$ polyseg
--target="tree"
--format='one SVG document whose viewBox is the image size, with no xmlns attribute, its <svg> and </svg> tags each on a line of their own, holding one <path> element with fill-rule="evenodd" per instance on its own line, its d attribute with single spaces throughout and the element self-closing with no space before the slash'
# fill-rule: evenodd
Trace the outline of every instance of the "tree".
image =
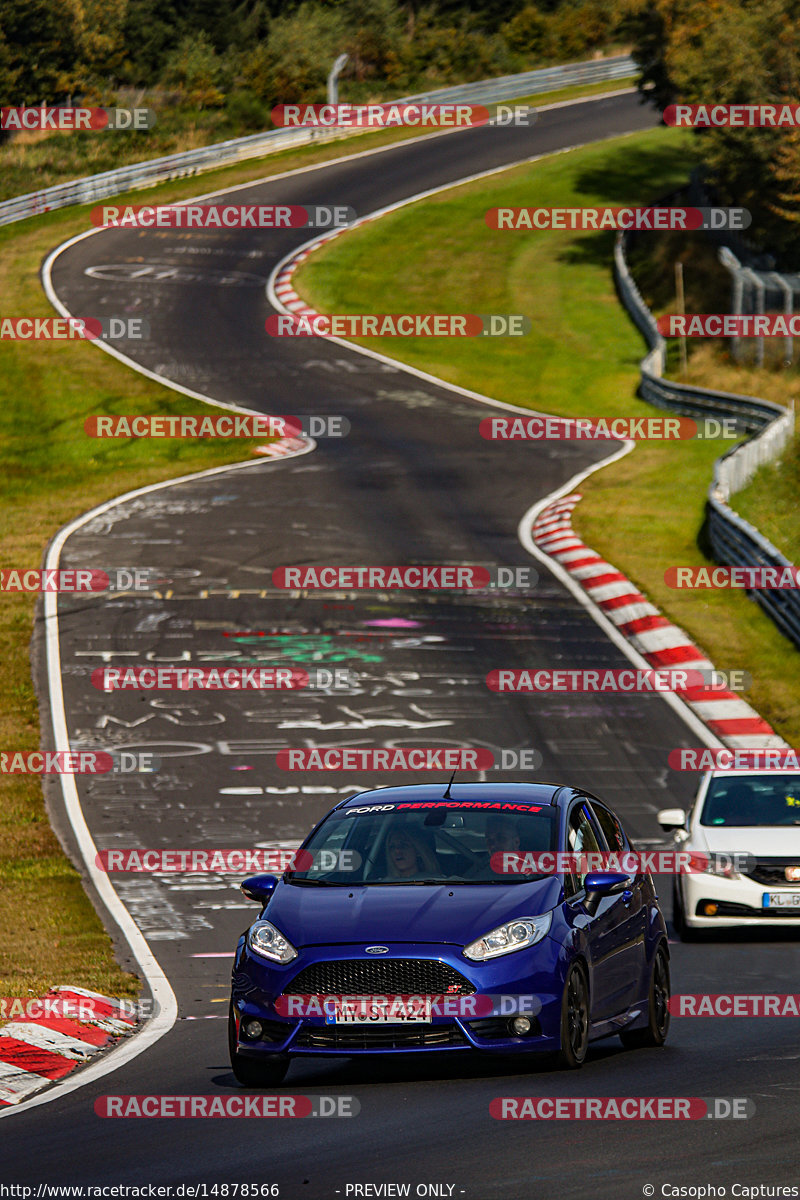
<svg viewBox="0 0 800 1200">
<path fill-rule="evenodd" d="M 207 34 L 200 32 L 185 36 L 168 60 L 164 75 L 164 81 L 179 88 L 191 106 L 200 108 L 219 107 L 224 101 L 224 93 L 219 86 L 222 79 L 223 65 L 216 53 Z"/>
<path fill-rule="evenodd" d="M 640 86 L 654 84 L 653 98 L 661 108 L 676 102 L 707 105 L 730 104 L 797 104 L 800 69 L 800 43 L 797 32 L 800 0 L 651 0 L 634 15 L 629 28 L 635 32 L 633 54 L 642 67 Z M 748 238 L 777 254 L 785 268 L 800 262 L 795 226 L 800 218 L 800 147 L 796 130 L 775 128 L 723 127 L 697 130 L 707 177 L 720 203 L 747 207 L 754 218 Z"/>
<path fill-rule="evenodd" d="M 305 1 L 294 14 L 273 19 L 267 42 L 259 44 L 247 58 L 242 69 L 243 83 L 257 96 L 271 106 L 286 103 L 323 101 L 326 96 L 326 81 L 333 61 L 342 50 L 346 36 L 345 26 L 338 11 Z"/>
<path fill-rule="evenodd" d="M 3 40 L 6 78 L 11 82 L 14 105 L 34 105 L 44 102 L 52 103 L 66 99 L 75 88 L 78 42 L 75 12 L 67 0 L 4 0 L 0 14 L 0 35 Z"/>
</svg>

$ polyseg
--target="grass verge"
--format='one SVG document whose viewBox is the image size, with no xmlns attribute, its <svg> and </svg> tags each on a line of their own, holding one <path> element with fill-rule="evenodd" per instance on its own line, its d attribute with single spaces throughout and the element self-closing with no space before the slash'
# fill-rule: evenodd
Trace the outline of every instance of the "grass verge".
<svg viewBox="0 0 800 1200">
<path fill-rule="evenodd" d="M 679 260 L 684 264 L 687 312 L 724 312 L 730 309 L 730 276 L 719 262 L 716 247 L 709 241 L 678 233 L 660 235 L 649 242 L 640 237 L 629 261 L 645 300 L 657 316 L 674 310 L 674 263 Z M 761 397 L 792 408 L 800 394 L 800 365 L 796 360 L 789 367 L 783 364 L 784 339 L 765 339 L 764 367 L 754 366 L 754 341 L 743 340 L 741 365 L 733 361 L 726 339 L 688 340 L 688 367 L 684 375 L 678 367 L 677 341 L 669 342 L 670 377 L 699 386 Z M 800 552 L 800 441 L 796 438 L 779 459 L 761 469 L 747 488 L 732 497 L 732 507 L 760 530 L 794 563 Z"/>
<path fill-rule="evenodd" d="M 562 415 L 612 417 L 644 414 L 651 410 L 635 397 L 643 343 L 617 299 L 611 271 L 613 235 L 564 232 L 500 232 L 487 229 L 483 215 L 490 206 L 526 206 L 534 195 L 538 206 L 578 206 L 646 202 L 681 185 L 693 160 L 693 142 L 675 130 L 659 129 L 549 158 L 451 191 L 401 210 L 343 236 L 315 253 L 294 277 L 307 303 L 327 312 L 521 312 L 532 318 L 533 332 L 524 338 L 449 342 L 445 339 L 363 340 L 363 344 L 453 382 L 523 406 Z M 699 565 L 707 561 L 700 546 L 705 500 L 713 460 L 729 443 L 641 443 L 632 455 L 586 481 L 575 522 L 585 540 L 625 572 L 723 668 L 744 668 L 755 680 L 747 699 L 791 742 L 800 740 L 800 686 L 786 641 L 753 601 L 738 593 L 679 593 L 666 588 L 662 578 L 668 564 Z M 392 262 L 391 277 L 374 273 L 374 262 Z"/>
</svg>

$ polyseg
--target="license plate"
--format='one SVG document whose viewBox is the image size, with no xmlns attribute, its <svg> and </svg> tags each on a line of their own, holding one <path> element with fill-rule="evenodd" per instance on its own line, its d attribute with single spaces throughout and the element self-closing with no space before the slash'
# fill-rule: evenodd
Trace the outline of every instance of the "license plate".
<svg viewBox="0 0 800 1200">
<path fill-rule="evenodd" d="M 766 909 L 783 908 L 800 909 L 800 892 L 775 892 L 771 893 L 764 893 L 762 899 L 762 907 Z"/>
<path fill-rule="evenodd" d="M 408 1000 L 362 1001 L 356 999 L 352 1001 L 328 1003 L 324 1004 L 326 1024 L 361 1026 L 388 1024 L 431 1023 L 432 1001 L 430 997 L 415 997 Z"/>
</svg>

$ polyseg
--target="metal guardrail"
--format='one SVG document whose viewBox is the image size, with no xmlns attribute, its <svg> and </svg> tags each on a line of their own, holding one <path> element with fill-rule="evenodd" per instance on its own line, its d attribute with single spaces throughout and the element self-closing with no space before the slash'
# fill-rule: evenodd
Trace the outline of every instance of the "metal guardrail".
<svg viewBox="0 0 800 1200">
<path fill-rule="evenodd" d="M 745 487 L 760 466 L 778 457 L 794 435 L 794 412 L 779 405 L 760 398 L 705 389 L 664 379 L 666 344 L 630 273 L 626 258 L 627 233 L 620 233 L 616 241 L 614 258 L 615 278 L 622 302 L 651 349 L 640 364 L 642 397 L 656 406 L 699 417 L 735 417 L 738 429 L 754 435 L 715 461 L 708 497 L 708 531 L 713 553 L 718 562 L 728 565 L 759 567 L 764 566 L 784 567 L 791 565 L 778 549 L 730 507 L 730 497 Z M 754 597 L 785 635 L 800 648 L 800 591 L 753 589 Z"/>
<path fill-rule="evenodd" d="M 560 88 L 629 77 L 637 73 L 638 67 L 629 55 L 621 55 L 610 58 L 575 64 L 567 64 L 437 90 L 405 98 L 397 102 L 426 102 L 447 103 L 460 101 L 478 103 L 482 101 L 495 102 L 556 90 Z"/>
<path fill-rule="evenodd" d="M 96 175 L 57 185 L 0 203 L 0 226 L 59 208 L 104 199 L 130 191 L 276 152 L 297 145 L 349 136 L 359 131 L 310 128 L 272 130 L 126 166 Z M 395 103 L 422 102 L 496 102 L 575 85 L 623 78 L 636 72 L 636 67 L 630 56 L 616 56 L 610 59 L 552 67 L 402 98 Z"/>
</svg>

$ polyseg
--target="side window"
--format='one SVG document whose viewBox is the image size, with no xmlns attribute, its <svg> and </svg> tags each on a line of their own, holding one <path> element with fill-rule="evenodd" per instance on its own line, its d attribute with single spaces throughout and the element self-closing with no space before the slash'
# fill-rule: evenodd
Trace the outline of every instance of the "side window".
<svg viewBox="0 0 800 1200">
<path fill-rule="evenodd" d="M 624 851 L 628 849 L 627 839 L 618 820 L 613 813 L 597 802 L 592 800 L 591 807 L 611 851 Z"/>
<path fill-rule="evenodd" d="M 567 831 L 567 851 L 574 853 L 593 853 L 600 852 L 606 848 L 600 846 L 595 831 L 588 814 L 588 807 L 582 802 L 575 805 L 569 816 Z M 565 877 L 565 889 L 568 896 L 573 895 L 582 890 L 586 872 L 582 872 L 576 868 Z"/>
</svg>

